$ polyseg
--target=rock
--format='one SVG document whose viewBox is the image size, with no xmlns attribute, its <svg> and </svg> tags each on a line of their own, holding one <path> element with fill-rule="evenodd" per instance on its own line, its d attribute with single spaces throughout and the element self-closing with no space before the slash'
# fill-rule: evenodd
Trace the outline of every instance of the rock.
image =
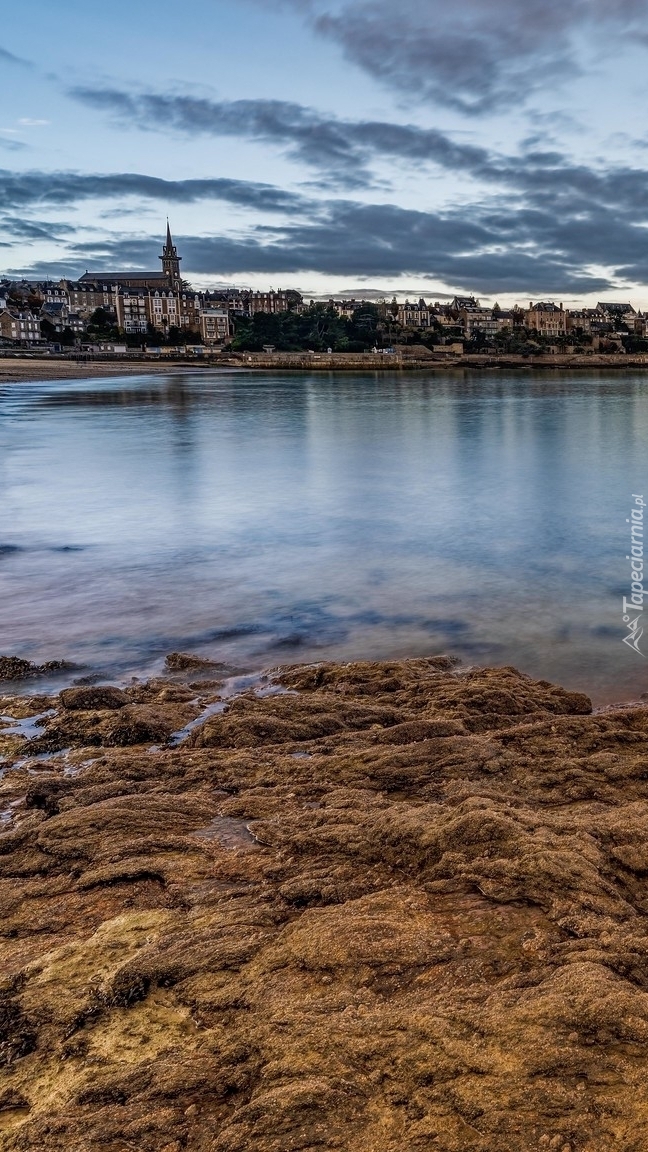
<svg viewBox="0 0 648 1152">
<path fill-rule="evenodd" d="M 129 687 L 120 708 L 61 709 L 46 721 L 43 740 L 72 753 L 6 773 L 0 780 L 0 811 L 12 813 L 10 825 L 0 825 L 0 1098 L 14 1103 L 0 1120 L 2 1152 L 206 1148 L 217 1152 L 334 1148 L 386 1152 L 439 1148 L 440 1152 L 569 1152 L 648 1147 L 648 913 L 646 905 L 648 822 L 648 708 L 640 706 L 591 714 L 588 699 L 505 668 L 457 672 L 448 660 L 419 660 L 274 669 L 271 678 L 291 691 L 262 698 L 245 693 L 215 716 L 213 686 L 194 692 L 162 679 Z M 177 748 L 166 740 L 204 712 L 209 717 Z"/>
<path fill-rule="evenodd" d="M 115 723 L 111 728 L 104 742 L 105 746 L 124 747 L 131 745 L 164 742 L 170 737 L 178 723 L 174 709 L 155 708 L 147 705 L 130 705 L 121 711 Z"/>
<path fill-rule="evenodd" d="M 4 656 L 0 656 L 0 680 L 10 681 L 15 680 L 25 679 L 38 674 L 38 666 L 26 660 L 16 657 Z"/>
<path fill-rule="evenodd" d="M 166 669 L 171 672 L 178 672 L 199 670 L 218 666 L 214 661 L 191 654 L 181 653 L 172 653 L 166 656 L 165 665 Z"/>
<path fill-rule="evenodd" d="M 75 687 L 63 690 L 60 694 L 60 700 L 64 708 L 70 711 L 116 710 L 123 708 L 129 704 L 129 698 L 125 692 L 115 686 L 89 686 L 87 687 Z"/>
<path fill-rule="evenodd" d="M 24 659 L 12 656 L 0 655 L 0 681 L 9 681 L 25 679 L 52 674 L 61 671 L 72 670 L 77 666 L 65 661 L 51 661 L 39 666 Z"/>
</svg>

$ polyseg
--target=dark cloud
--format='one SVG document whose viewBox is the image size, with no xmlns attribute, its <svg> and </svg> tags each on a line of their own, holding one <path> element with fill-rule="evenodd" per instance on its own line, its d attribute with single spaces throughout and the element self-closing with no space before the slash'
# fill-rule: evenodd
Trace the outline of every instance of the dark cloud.
<svg viewBox="0 0 648 1152">
<path fill-rule="evenodd" d="M 450 213 L 419 212 L 390 205 L 370 205 L 349 201 L 334 201 L 312 218 L 292 219 L 274 227 L 258 226 L 239 236 L 176 237 L 187 273 L 196 276 L 240 276 L 260 272 L 274 279 L 282 275 L 318 272 L 343 277 L 394 277 L 408 274 L 436 279 L 458 288 L 482 293 L 519 292 L 521 297 L 547 294 L 571 297 L 612 288 L 610 278 L 587 274 L 591 258 L 591 228 L 598 229 L 598 254 L 601 265 L 625 267 L 628 277 L 648 266 L 648 235 L 628 222 L 613 220 L 603 210 L 578 224 L 561 220 L 549 209 L 526 209 L 514 212 L 467 206 Z M 67 270 L 76 261 L 74 275 L 85 268 L 144 267 L 154 262 L 159 252 L 159 236 L 141 240 L 120 238 L 69 245 L 64 261 Z"/>
<path fill-rule="evenodd" d="M 641 213 L 648 211 L 648 174 L 644 169 L 615 166 L 596 168 L 574 164 L 561 151 L 540 150 L 535 139 L 518 155 L 498 155 L 478 146 L 456 142 L 446 133 L 413 125 L 374 121 L 347 121 L 325 116 L 299 104 L 265 100 L 220 102 L 184 96 L 88 89 L 75 91 L 78 99 L 144 128 L 180 132 L 190 135 L 208 134 L 260 139 L 285 146 L 303 162 L 320 169 L 332 181 L 359 186 L 371 183 L 369 164 L 377 159 L 396 158 L 412 164 L 427 162 L 462 177 L 470 177 L 481 184 L 496 185 L 507 195 L 524 194 L 526 205 L 545 205 L 552 199 L 557 210 L 572 216 L 599 204 L 620 212 Z"/>
<path fill-rule="evenodd" d="M 5 215 L 2 228 L 7 237 L 31 240 L 67 237 L 56 272 L 76 275 L 85 268 L 140 267 L 156 263 L 160 238 L 108 237 L 81 243 L 59 225 L 30 221 L 28 211 L 38 205 L 70 203 L 90 196 L 116 200 L 127 194 L 151 195 L 169 202 L 216 195 L 253 208 L 286 205 L 276 224 L 260 223 L 236 236 L 178 237 L 188 275 L 226 276 L 261 272 L 269 276 L 318 272 L 343 277 L 426 276 L 455 287 L 482 293 L 519 292 L 521 296 L 548 295 L 570 296 L 612 289 L 616 278 L 643 283 L 648 277 L 648 229 L 642 226 L 648 215 L 648 183 L 643 172 L 629 168 L 600 172 L 569 164 L 559 153 L 536 153 L 525 159 L 510 158 L 500 163 L 478 156 L 474 166 L 497 186 L 481 200 L 445 210 L 417 211 L 392 204 L 369 204 L 351 200 L 306 200 L 266 186 L 227 181 L 170 182 L 124 174 L 97 177 L 65 174 L 30 173 L 28 178 L 0 172 L 0 198 L 23 212 Z M 613 269 L 611 277 L 591 275 L 592 265 Z"/>
<path fill-rule="evenodd" d="M 0 227 L 5 235 L 10 235 L 13 239 L 42 240 L 55 242 L 75 234 L 77 230 L 72 226 L 61 223 L 54 223 L 30 220 L 10 215 L 2 215 L 0 219 Z"/>
<path fill-rule="evenodd" d="M 235 236 L 180 237 L 187 273 L 213 276 L 240 275 L 255 272 L 273 276 L 314 272 L 357 277 L 428 276 L 451 286 L 483 293 L 518 292 L 523 296 L 545 295 L 574 296 L 593 291 L 613 290 L 616 279 L 642 283 L 648 280 L 648 180 L 643 170 L 626 167 L 594 168 L 573 164 L 560 152 L 535 150 L 519 156 L 495 156 L 480 148 L 457 146 L 435 133 L 435 155 L 444 167 L 480 181 L 481 198 L 445 210 L 415 211 L 394 205 L 308 198 L 266 185 L 221 179 L 172 182 L 136 174 L 20 173 L 0 172 L 0 203 L 8 209 L 2 226 L 7 238 L 34 240 L 67 237 L 60 270 L 77 272 L 88 266 L 103 270 L 120 263 L 132 268 L 156 263 L 160 238 L 110 237 L 81 244 L 60 226 L 31 220 L 30 211 L 49 206 L 67 206 L 91 198 L 118 203 L 127 195 L 170 204 L 211 198 L 229 201 L 276 222 L 259 223 Z M 387 134 L 369 135 L 376 125 L 356 124 L 363 148 L 388 148 Z M 393 132 L 392 155 L 411 139 Z M 612 269 L 610 277 L 591 275 L 592 266 Z"/>
<path fill-rule="evenodd" d="M 211 199 L 225 201 L 258 211 L 291 213 L 304 204 L 302 197 L 266 184 L 226 179 L 215 179 L 172 181 L 134 173 L 123 173 L 96 175 L 71 172 L 46 172 L 38 171 L 16 172 L 0 169 L 0 203 L 4 209 L 26 209 L 39 205 L 68 205 L 91 199 L 113 199 L 130 196 L 161 201 L 169 204 L 194 202 Z"/>
<path fill-rule="evenodd" d="M 186 265 L 197 273 L 235 274 L 258 272 L 275 275 L 316 271 L 338 276 L 389 277 L 405 274 L 427 276 L 464 289 L 484 293 L 521 291 L 525 294 L 555 293 L 576 295 L 609 287 L 609 279 L 587 275 L 580 252 L 557 247 L 566 237 L 553 234 L 549 219 L 523 220 L 489 219 L 469 208 L 450 214 L 418 212 L 393 206 L 336 202 L 330 205 L 326 219 L 291 224 L 276 232 L 261 228 L 243 238 L 183 238 Z M 627 250 L 627 229 L 614 239 L 613 249 Z"/>
<path fill-rule="evenodd" d="M 97 110 L 108 113 L 121 123 L 147 130 L 174 132 L 193 137 L 201 135 L 228 136 L 265 142 L 285 147 L 291 157 L 318 169 L 347 186 L 360 186 L 372 182 L 367 163 L 381 156 L 396 156 L 411 163 L 432 162 L 456 171 L 478 168 L 488 160 L 486 150 L 467 144 L 457 144 L 445 133 L 412 125 L 377 121 L 350 121 L 324 115 L 310 108 L 292 102 L 269 100 L 216 101 L 192 96 L 149 92 L 137 93 L 114 89 L 75 88 L 70 91 L 73 98 Z"/>
<path fill-rule="evenodd" d="M 632 36 L 634 44 L 646 43 L 646 0 L 545 0 L 540 4 L 524 4 L 517 0 L 464 0 L 458 7 L 443 0 L 420 0 L 415 4 L 396 6 L 392 0 L 293 0 L 293 6 L 304 12 L 318 31 L 339 43 L 352 61 L 384 83 L 419 100 L 432 100 L 472 114 L 486 112 L 515 100 L 525 100 L 535 89 L 570 78 L 578 72 L 583 47 L 591 42 L 597 50 L 616 50 L 624 37 Z"/>
</svg>

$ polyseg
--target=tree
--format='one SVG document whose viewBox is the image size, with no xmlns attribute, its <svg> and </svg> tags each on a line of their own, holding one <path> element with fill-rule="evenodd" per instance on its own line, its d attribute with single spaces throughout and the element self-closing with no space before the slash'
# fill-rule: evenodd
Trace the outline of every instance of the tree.
<svg viewBox="0 0 648 1152">
<path fill-rule="evenodd" d="M 98 340 L 113 340 L 119 337 L 119 332 L 114 314 L 103 308 L 100 307 L 95 310 L 90 319 L 86 330 L 89 337 Z"/>
</svg>

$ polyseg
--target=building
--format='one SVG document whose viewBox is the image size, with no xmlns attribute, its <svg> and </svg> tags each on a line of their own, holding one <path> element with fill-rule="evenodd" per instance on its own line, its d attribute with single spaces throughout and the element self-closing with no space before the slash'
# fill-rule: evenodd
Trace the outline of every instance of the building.
<svg viewBox="0 0 648 1152">
<path fill-rule="evenodd" d="M 171 290 L 177 293 L 182 287 L 180 268 L 181 258 L 177 253 L 177 249 L 172 240 L 168 220 L 166 240 L 160 259 L 162 263 L 162 271 L 144 272 L 131 271 L 125 272 L 101 272 L 95 273 L 86 271 L 79 281 L 80 286 L 87 286 L 93 289 L 95 285 L 110 285 L 112 289 L 121 288 L 125 291 L 142 290 Z"/>
<path fill-rule="evenodd" d="M 80 314 L 70 310 L 69 306 L 65 300 L 53 299 L 50 303 L 46 302 L 41 309 L 40 314 L 41 321 L 48 321 L 57 333 L 62 334 L 68 328 L 76 337 L 84 332 L 86 325 Z"/>
<path fill-rule="evenodd" d="M 597 331 L 597 325 L 600 327 L 603 318 L 601 313 L 596 309 L 578 309 L 569 311 L 567 319 L 567 330 L 582 335 L 591 335 L 593 331 Z"/>
<path fill-rule="evenodd" d="M 65 292 L 68 304 L 71 309 L 81 315 L 84 319 L 89 320 L 95 311 L 100 308 L 106 312 L 116 317 L 116 299 L 118 291 L 117 287 L 105 281 L 90 282 L 86 281 L 79 281 L 75 282 L 64 280 L 60 282 Z"/>
<path fill-rule="evenodd" d="M 430 309 L 426 304 L 424 300 L 420 299 L 417 303 L 411 303 L 407 301 L 397 307 L 396 318 L 399 324 L 403 327 L 419 329 L 428 328 L 433 324 L 433 318 Z"/>
<path fill-rule="evenodd" d="M 146 334 L 150 326 L 163 336 L 168 336 L 171 329 L 184 330 L 198 332 L 200 325 L 201 296 L 193 292 L 176 292 L 166 289 L 120 289 L 115 294 L 116 316 L 116 325 L 129 335 Z"/>
<path fill-rule="evenodd" d="M 460 320 L 464 327 L 465 337 L 469 340 L 479 335 L 489 338 L 497 334 L 500 329 L 499 321 L 493 310 L 481 307 L 461 309 Z"/>
<path fill-rule="evenodd" d="M 566 334 L 568 313 L 563 309 L 562 302 L 559 306 L 552 302 L 541 302 L 534 304 L 530 302 L 529 308 L 525 314 L 525 324 L 526 328 L 540 335 L 554 338 Z"/>
<path fill-rule="evenodd" d="M 340 300 L 330 299 L 327 303 L 327 307 L 335 311 L 338 317 L 342 319 L 352 319 L 354 312 L 361 307 L 364 302 L 353 298 L 346 300 L 344 299 Z M 310 306 L 314 305 L 315 301 L 311 299 Z"/>
<path fill-rule="evenodd" d="M 231 334 L 230 315 L 228 309 L 208 304 L 201 308 L 199 314 L 199 329 L 205 345 L 219 345 L 225 343 Z"/>
<path fill-rule="evenodd" d="M 256 292 L 250 292 L 247 299 L 248 307 L 248 314 L 252 315 L 256 313 L 267 313 L 274 314 L 289 311 L 289 306 L 288 297 L 285 291 L 271 291 L 266 293 Z"/>
<path fill-rule="evenodd" d="M 596 310 L 604 316 L 611 319 L 621 319 L 627 316 L 635 315 L 635 310 L 630 303 L 610 302 L 598 302 Z"/>
<path fill-rule="evenodd" d="M 18 311 L 5 308 L 0 314 L 0 338 L 22 344 L 33 344 L 42 341 L 40 321 L 31 311 Z"/>
<path fill-rule="evenodd" d="M 455 296 L 450 305 L 450 311 L 457 316 L 464 312 L 473 312 L 480 310 L 480 304 L 479 300 L 471 296 L 465 297 Z"/>
</svg>

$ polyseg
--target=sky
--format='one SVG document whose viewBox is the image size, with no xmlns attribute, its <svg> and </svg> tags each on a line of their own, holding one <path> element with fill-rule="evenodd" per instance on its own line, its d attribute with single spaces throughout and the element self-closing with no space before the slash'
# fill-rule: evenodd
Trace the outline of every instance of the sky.
<svg viewBox="0 0 648 1152">
<path fill-rule="evenodd" d="M 373 0 L 193 0 L 189 6 L 163 1 L 112 0 L 110 5 L 32 0 L 29 11 L 10 5 L 0 28 L 0 274 L 55 279 L 95 271 L 157 267 L 168 215 L 187 279 L 200 288 L 224 285 L 299 289 L 307 296 L 392 296 L 443 300 L 458 292 L 505 305 L 549 298 L 571 307 L 615 298 L 648 308 L 648 0 L 546 0 L 533 8 L 514 0 L 420 0 L 413 6 Z"/>
</svg>

